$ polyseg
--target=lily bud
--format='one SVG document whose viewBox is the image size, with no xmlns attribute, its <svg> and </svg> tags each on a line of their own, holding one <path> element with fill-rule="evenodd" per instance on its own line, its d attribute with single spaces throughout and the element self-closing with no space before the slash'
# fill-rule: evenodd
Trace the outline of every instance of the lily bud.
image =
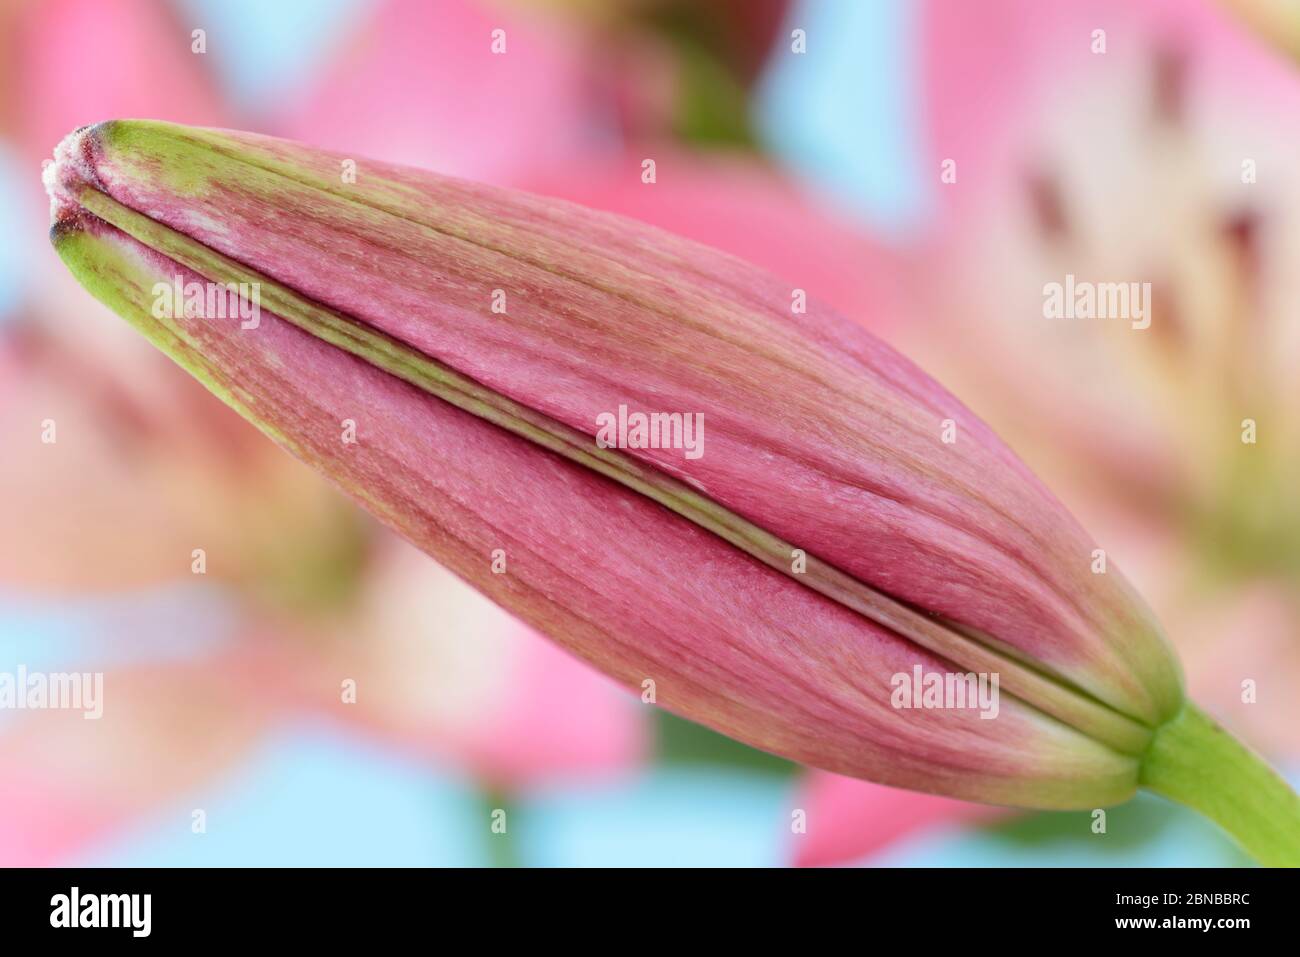
<svg viewBox="0 0 1300 957">
<path fill-rule="evenodd" d="M 121 120 L 77 131 L 61 144 L 47 173 L 58 253 L 85 286 L 278 443 L 334 480 L 375 515 L 508 609 L 652 702 L 793 760 L 879 782 L 979 801 L 1046 808 L 1090 808 L 1126 800 L 1149 773 L 1142 762 L 1163 729 L 1187 714 L 1177 662 L 1148 609 L 1067 511 L 985 425 L 931 378 L 857 325 L 799 297 L 801 291 L 729 256 L 631 221 L 562 203 L 251 134 Z M 190 310 L 158 307 L 158 297 L 215 284 L 231 297 L 196 297 Z M 951 692 L 980 687 L 998 698 L 994 708 L 953 704 Z"/>
</svg>

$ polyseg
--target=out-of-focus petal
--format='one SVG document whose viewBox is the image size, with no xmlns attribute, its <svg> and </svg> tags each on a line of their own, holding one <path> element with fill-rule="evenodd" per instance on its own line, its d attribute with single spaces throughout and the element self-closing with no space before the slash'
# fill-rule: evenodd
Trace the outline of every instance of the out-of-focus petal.
<svg viewBox="0 0 1300 957">
<path fill-rule="evenodd" d="M 1300 7 L 1292 0 L 1220 0 L 1224 5 L 1235 12 L 1264 38 L 1294 58 L 1300 61 Z"/>
<path fill-rule="evenodd" d="M 411 547 L 393 539 L 374 559 L 356 618 L 345 625 L 312 668 L 312 691 L 327 714 L 367 726 L 398 744 L 458 765 L 491 785 L 512 789 L 563 774 L 589 774 L 627 767 L 639 760 L 648 748 L 648 727 L 638 700 L 547 641 Z M 355 681 L 355 703 L 342 703 L 342 682 Z"/>
<path fill-rule="evenodd" d="M 53 865 L 112 832 L 201 789 L 237 761 L 287 703 L 274 689 L 284 687 L 294 656 L 269 652 L 266 645 L 250 637 L 248 643 L 212 657 L 176 664 L 109 669 L 103 674 L 102 717 L 87 720 L 82 711 L 49 709 L 13 712 L 0 727 L 0 764 L 5 770 L 5 785 L 0 791 L 0 864 L 7 866 Z M 189 830 L 189 818 L 175 820 L 176 828 Z"/>
<path fill-rule="evenodd" d="M 1162 48 L 1187 52 L 1195 60 L 1196 92 L 1251 114 L 1275 116 L 1280 105 L 1294 101 L 1294 82 L 1285 63 L 1269 55 L 1210 0 L 990 0 L 973 5 L 959 0 L 925 0 L 921 14 L 923 94 L 936 180 L 940 158 L 957 159 L 958 181 L 938 191 L 960 208 L 1024 167 L 1024 123 L 1060 109 L 1062 93 L 1083 97 L 1091 86 L 1107 94 L 1121 80 L 1115 64 L 1150 58 Z M 1132 111 L 1151 104 L 1150 88 L 1133 87 L 1128 77 L 1128 99 L 1111 100 L 1111 107 Z M 1084 149 L 1093 158 L 1105 157 L 1106 149 Z M 1081 130 L 1080 143 L 1098 144 Z M 1236 92 L 1250 89 L 1254 96 L 1236 96 Z"/>
<path fill-rule="evenodd" d="M 806 814 L 806 832 L 792 837 L 793 861 L 798 866 L 828 866 L 856 861 L 907 837 L 933 828 L 994 820 L 1008 813 L 1006 809 L 971 803 L 935 795 L 912 792 L 820 771 L 813 770 L 808 773 L 794 799 L 794 807 Z"/>
<path fill-rule="evenodd" d="M 93 346 L 70 336 L 67 324 L 35 321 L 12 325 L 0 340 L 0 440 L 14 451 L 13 464 L 0 470 L 0 522 L 5 529 L 5 548 L 0 549 L 0 583 L 37 591 L 128 588 L 195 575 L 196 548 L 203 550 L 201 574 L 243 584 L 268 595 L 311 586 L 307 574 L 344 565 L 359 546 L 357 519 L 343 501 L 269 443 L 248 432 L 227 409 L 151 353 L 120 337 Z"/>
<path fill-rule="evenodd" d="M 0 65 L 0 74 L 27 96 L 39 99 L 39 107 L 27 106 L 18 112 L 18 132 L 25 149 L 33 156 L 46 156 L 49 142 L 63 135 L 66 130 L 121 115 L 146 116 L 186 122 L 221 125 L 228 120 L 202 54 L 192 53 L 191 28 L 165 0 L 121 0 L 109 4 L 98 0 L 43 0 L 22 5 L 16 21 L 13 61 Z"/>
<path fill-rule="evenodd" d="M 1286 581 L 1260 581 L 1224 595 L 1210 590 L 1184 601 L 1181 614 L 1171 618 L 1171 626 L 1178 628 L 1189 671 L 1190 692 L 1221 716 L 1224 725 L 1265 754 L 1293 760 L 1300 758 L 1300 695 L 1295 694 L 1300 668 L 1300 642 L 1296 641 L 1300 609 L 1300 599 Z"/>
<path fill-rule="evenodd" d="M 1225 443 L 1249 409 L 1270 408 L 1276 436 L 1300 435 L 1300 418 L 1273 399 L 1300 367 L 1300 341 L 1290 320 L 1289 263 L 1300 244 L 1300 194 L 1281 171 L 1300 144 L 1300 135 L 1275 123 L 1275 112 L 1300 110 L 1300 77 L 1266 52 L 1209 3 L 1091 4 L 1009 0 L 973 7 L 937 1 L 926 8 L 931 127 L 935 156 L 957 160 L 957 183 L 939 188 L 957 214 L 914 258 L 911 285 L 927 294 L 926 312 L 964 340 L 964 350 L 941 349 L 930 325 L 906 344 L 992 411 L 994 421 L 1032 450 L 1047 430 L 1061 448 L 1086 455 L 1091 467 L 1070 471 L 1174 514 L 1188 511 L 1189 464 L 1206 453 L 1224 460 Z M 1067 321 L 1044 318 L 1044 286 L 1068 275 L 1096 282 L 1150 282 L 1149 330 L 1135 330 L 1125 319 Z M 1093 53 L 1093 30 L 1105 30 L 1105 53 Z M 945 283 L 927 282 L 937 262 L 943 264 Z M 1214 424 L 1197 431 L 1177 425 L 1187 419 Z M 1064 378 L 1073 384 L 1067 393 L 1051 386 Z M 1244 181 L 1247 161 L 1260 172 Z"/>
<path fill-rule="evenodd" d="M 324 76 L 305 93 L 302 103 L 287 103 L 276 131 L 320 145 L 433 167 L 445 173 L 492 180 L 554 157 L 570 155 L 585 140 L 590 120 L 583 106 L 590 89 L 578 56 L 579 39 L 563 22 L 511 4 L 490 4 L 474 0 L 384 0 L 376 5 L 372 19 L 352 32 Z M 493 53 L 493 42 L 504 42 L 505 53 Z"/>
</svg>

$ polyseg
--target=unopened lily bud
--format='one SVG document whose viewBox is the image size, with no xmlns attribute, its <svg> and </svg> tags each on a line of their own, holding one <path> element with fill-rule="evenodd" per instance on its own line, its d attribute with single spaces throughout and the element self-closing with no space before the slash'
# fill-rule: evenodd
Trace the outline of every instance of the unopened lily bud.
<svg viewBox="0 0 1300 957">
<path fill-rule="evenodd" d="M 339 155 L 264 136 L 122 120 L 77 131 L 60 145 L 48 174 L 57 251 L 83 284 L 274 440 L 336 482 L 376 516 L 518 616 L 638 692 L 652 679 L 656 703 L 753 745 L 831 771 L 971 800 L 1043 808 L 1092 808 L 1128 800 L 1142 783 L 1194 804 L 1153 755 L 1180 755 L 1211 726 L 1184 699 L 1178 663 L 1154 618 L 1114 565 L 1093 571 L 1096 543 L 986 425 L 925 373 L 857 325 L 809 301 L 805 311 L 790 310 L 790 285 L 721 253 L 625 219 L 546 199 L 367 160 L 367 176 L 341 183 Z M 256 289 L 258 322 L 242 308 L 156 309 L 155 288 L 205 289 L 214 283 L 245 303 Z M 1273 796 L 1294 815 L 1294 796 L 1281 784 Z M 357 422 L 351 443 L 339 441 L 343 420 Z M 499 549 L 509 558 L 499 575 L 488 557 Z"/>
</svg>

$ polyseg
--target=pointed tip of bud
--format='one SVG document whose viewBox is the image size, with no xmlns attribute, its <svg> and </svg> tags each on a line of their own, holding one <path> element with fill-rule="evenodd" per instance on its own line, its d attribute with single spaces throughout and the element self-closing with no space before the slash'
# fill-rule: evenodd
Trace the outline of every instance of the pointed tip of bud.
<svg viewBox="0 0 1300 957">
<path fill-rule="evenodd" d="M 100 187 L 96 164 L 105 131 L 111 123 L 99 123 L 80 127 L 70 133 L 56 145 L 52 160 L 43 164 L 42 181 L 50 201 L 51 240 L 55 241 L 66 231 L 60 226 L 80 213 L 79 193 L 85 186 Z"/>
</svg>

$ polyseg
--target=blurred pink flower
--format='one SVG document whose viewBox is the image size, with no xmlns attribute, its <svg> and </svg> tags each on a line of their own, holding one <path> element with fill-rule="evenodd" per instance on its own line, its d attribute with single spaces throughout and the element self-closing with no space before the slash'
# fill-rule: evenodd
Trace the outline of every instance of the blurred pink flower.
<svg viewBox="0 0 1300 957">
<path fill-rule="evenodd" d="M 227 125 L 231 117 L 212 79 L 203 68 L 204 58 L 190 52 L 190 30 L 176 15 L 173 5 L 162 0 L 41 0 L 37 2 L 19 2 L 14 24 L 13 61 L 3 66 L 6 89 L 23 92 L 15 123 L 18 140 L 31 158 L 49 157 L 50 144 L 58 142 L 69 129 L 117 116 L 136 115 L 207 125 Z"/>
<path fill-rule="evenodd" d="M 1192 689 L 1211 683 L 1224 722 L 1272 753 L 1300 758 L 1300 738 L 1289 691 L 1300 679 L 1294 656 L 1262 651 L 1275 639 L 1224 622 L 1224 610 L 1248 608 L 1247 594 L 1294 592 L 1300 580 L 1300 406 L 1293 398 L 1300 357 L 1293 306 L 1300 294 L 1292 265 L 1300 251 L 1300 183 L 1288 171 L 1300 149 L 1300 125 L 1277 122 L 1300 111 L 1300 72 L 1206 0 L 993 1 L 976 6 L 935 0 L 925 7 L 923 37 L 932 164 L 956 160 L 957 183 L 935 186 L 944 204 L 933 235 L 912 257 L 908 284 L 928 321 L 899 331 L 906 347 L 978 406 L 1079 513 L 1148 596 L 1189 663 Z M 1094 282 L 1151 282 L 1150 328 L 1124 320 L 1045 319 L 1044 287 L 1069 275 Z M 1242 701 L 1241 682 L 1258 681 L 1258 703 Z M 1241 441 L 1247 419 L 1259 426 L 1256 444 Z M 1300 608 L 1290 603 L 1289 632 L 1300 633 Z M 1223 622 L 1221 635 L 1204 634 L 1206 618 Z M 1230 647 L 1236 664 L 1225 672 L 1221 650 Z"/>
<path fill-rule="evenodd" d="M 795 807 L 806 813 L 807 831 L 792 838 L 792 858 L 796 866 L 813 867 L 843 864 L 864 858 L 910 836 L 939 827 L 991 821 L 1009 813 L 1006 809 L 892 788 L 870 782 L 814 770 L 807 775 L 795 799 Z"/>
<path fill-rule="evenodd" d="M 0 793 L 0 866 L 48 866 L 62 863 L 145 817 L 214 785 L 291 706 L 280 693 L 302 660 L 272 632 L 248 632 L 226 650 L 179 663 L 122 667 L 106 673 L 103 717 L 89 721 L 77 710 L 15 711 L 0 727 L 0 767 L 4 767 L 5 787 Z"/>
<path fill-rule="evenodd" d="M 583 69 L 580 34 L 563 21 L 513 3 L 477 3 L 470 0 L 389 0 L 375 5 L 368 20 L 352 33 L 298 103 L 289 103 L 270 132 L 361 155 L 433 168 L 449 174 L 496 182 L 529 165 L 569 155 L 602 133 L 588 101 L 599 89 Z M 505 54 L 494 52 L 493 43 L 505 44 Z"/>
<path fill-rule="evenodd" d="M 24 317 L 12 320 L 0 343 L 0 361 L 8 371 L 0 380 L 0 437 L 18 447 L 35 447 L 25 467 L 0 472 L 0 520 L 6 529 L 6 547 L 0 551 L 0 581 L 35 595 L 137 588 L 191 576 L 192 550 L 201 546 L 208 555 L 208 574 L 274 603 L 297 601 L 295 590 L 312 588 L 310 577 L 356 564 L 364 544 L 359 520 L 335 492 L 303 476 L 302 470 L 166 365 L 115 336 L 74 336 L 66 321 L 41 319 L 51 310 L 49 302 L 37 302 Z M 296 544 L 292 549 L 275 546 L 287 533 Z M 40 441 L 48 420 L 54 442 Z"/>
<path fill-rule="evenodd" d="M 642 704 L 503 611 L 457 577 L 405 543 L 386 537 L 363 584 L 363 592 L 349 616 L 331 623 L 298 685 L 320 713 L 361 725 L 389 743 L 415 755 L 455 763 L 494 789 L 508 790 L 575 776 L 591 777 L 628 768 L 644 755 L 649 743 Z M 357 705 L 340 706 L 340 681 L 356 681 Z"/>
</svg>

